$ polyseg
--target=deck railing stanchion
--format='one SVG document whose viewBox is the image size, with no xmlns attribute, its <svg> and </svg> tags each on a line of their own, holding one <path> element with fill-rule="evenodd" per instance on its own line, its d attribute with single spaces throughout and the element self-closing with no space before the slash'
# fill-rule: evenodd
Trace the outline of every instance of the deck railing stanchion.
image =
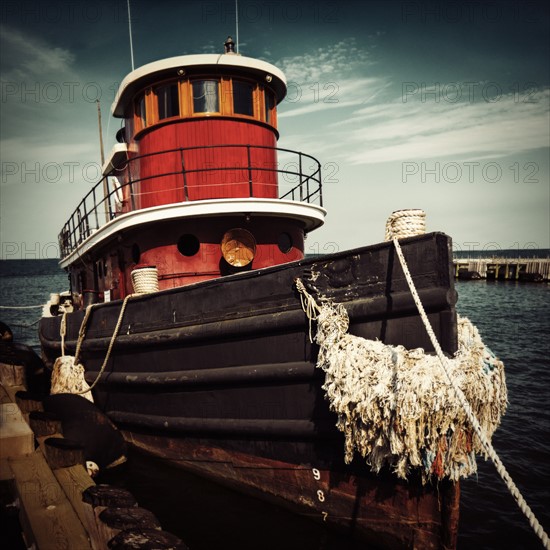
<svg viewBox="0 0 550 550">
<path fill-rule="evenodd" d="M 187 176 L 186 169 L 185 165 L 184 152 L 183 148 L 180 148 L 180 154 L 182 170 L 183 179 L 184 197 L 185 201 L 189 201 L 187 182 Z"/>
<path fill-rule="evenodd" d="M 248 168 L 249 188 L 249 193 L 250 197 L 253 197 L 253 188 L 252 175 L 251 160 L 250 145 L 247 145 L 247 152 Z"/>
<path fill-rule="evenodd" d="M 303 195 L 302 184 L 303 186 L 302 176 L 303 172 L 302 171 L 302 156 L 301 152 L 298 153 L 299 157 L 299 176 L 300 196 L 300 201 L 303 201 Z"/>
<path fill-rule="evenodd" d="M 93 203 L 94 205 L 93 210 L 95 215 L 96 229 L 96 230 L 99 229 L 98 212 L 98 208 L 96 196 L 96 186 L 95 185 L 92 191 L 93 195 Z"/>
</svg>

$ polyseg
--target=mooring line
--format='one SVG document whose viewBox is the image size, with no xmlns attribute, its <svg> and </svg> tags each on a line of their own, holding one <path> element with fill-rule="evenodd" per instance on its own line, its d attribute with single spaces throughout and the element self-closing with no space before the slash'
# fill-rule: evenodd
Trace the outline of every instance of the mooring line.
<svg viewBox="0 0 550 550">
<path fill-rule="evenodd" d="M 470 422 L 487 453 L 495 465 L 497 471 L 523 513 L 527 518 L 534 531 L 546 549 L 550 550 L 550 541 L 544 529 L 534 514 L 510 476 L 489 440 L 485 436 L 481 427 L 462 391 L 456 384 L 449 372 L 447 364 L 447 359 L 440 346 L 417 292 L 397 237 L 392 237 L 393 242 L 402 268 L 410 290 L 430 339 L 446 375 Z"/>
</svg>

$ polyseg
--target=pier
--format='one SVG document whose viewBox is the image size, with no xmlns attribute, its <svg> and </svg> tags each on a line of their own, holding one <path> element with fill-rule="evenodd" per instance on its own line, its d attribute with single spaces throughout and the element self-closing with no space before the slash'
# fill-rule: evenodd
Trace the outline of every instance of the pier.
<svg viewBox="0 0 550 550">
<path fill-rule="evenodd" d="M 546 282 L 550 281 L 550 258 L 455 258 L 454 262 L 455 277 L 459 279 L 468 280 L 484 279 L 488 280 L 509 281 L 534 282 Z"/>
<path fill-rule="evenodd" d="M 38 550 L 56 550 L 60 548 L 77 548 L 81 550 L 102 550 L 106 548 L 150 548 L 184 550 L 188 548 L 179 538 L 165 531 L 151 512 L 141 507 L 126 489 L 96 483 L 87 470 L 83 447 L 79 442 L 64 437 L 62 422 L 55 414 L 44 412 L 42 402 L 26 390 L 24 365 L 5 358 L 0 347 L 0 518 L 3 526 L 3 542 L 11 548 L 34 548 Z"/>
</svg>

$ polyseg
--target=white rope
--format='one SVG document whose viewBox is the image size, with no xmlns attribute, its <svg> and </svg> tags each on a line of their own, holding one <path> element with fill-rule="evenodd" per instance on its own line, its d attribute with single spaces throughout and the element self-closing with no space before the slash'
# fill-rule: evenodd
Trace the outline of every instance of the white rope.
<svg viewBox="0 0 550 550">
<path fill-rule="evenodd" d="M 405 238 L 414 236 L 425 233 L 425 214 L 423 210 L 417 209 L 410 209 L 406 210 L 401 210 L 393 212 L 388 219 L 386 224 L 385 241 L 390 241 L 392 237 Z"/>
<path fill-rule="evenodd" d="M 146 294 L 159 291 L 158 278 L 158 272 L 156 267 L 149 266 L 147 267 L 140 267 L 135 269 L 131 272 L 131 276 L 135 294 Z"/>
<path fill-rule="evenodd" d="M 430 339 L 450 384 L 455 392 L 475 432 L 495 466 L 498 472 L 523 513 L 527 518 L 534 531 L 541 540 L 545 548 L 550 550 L 550 541 L 542 526 L 535 516 L 511 478 L 490 442 L 486 437 L 480 425 L 462 391 L 451 377 L 447 364 L 447 360 L 437 340 L 419 297 L 401 249 L 398 238 L 391 236 L 400 262 L 408 284 L 421 317 L 428 333 Z"/>
<path fill-rule="evenodd" d="M 56 359 L 53 368 L 51 390 L 51 394 L 66 393 L 71 393 L 77 395 L 81 395 L 93 403 L 93 398 L 91 391 L 97 384 L 104 372 L 109 359 L 116 339 L 120 330 L 128 301 L 136 295 L 131 294 L 126 296 L 123 302 L 114 331 L 109 344 L 106 355 L 99 372 L 91 386 L 88 385 L 84 377 L 85 370 L 83 365 L 79 363 L 79 358 L 82 344 L 86 333 L 87 324 L 93 308 L 93 305 L 88 306 L 80 327 L 74 357 L 70 356 L 65 356 L 64 352 L 66 329 L 66 313 L 62 316 L 60 331 L 62 356 Z"/>
<path fill-rule="evenodd" d="M 43 304 L 39 305 L 35 305 L 21 306 L 8 306 L 0 305 L 0 309 L 24 310 L 25 309 L 35 309 L 42 308 Z"/>
<path fill-rule="evenodd" d="M 106 355 L 99 372 L 96 378 L 92 384 L 89 389 L 90 391 L 96 386 L 100 379 L 105 369 L 111 354 L 112 349 L 121 327 L 125 310 L 128 302 L 127 301 L 135 295 L 131 294 L 126 296 L 122 305 L 121 309 L 116 326 L 110 341 L 108 349 Z M 88 309 L 92 309 L 90 305 Z M 76 362 L 76 355 L 75 360 Z"/>
<path fill-rule="evenodd" d="M 66 318 L 67 314 L 68 313 L 64 312 L 61 321 L 60 329 L 61 343 L 61 352 L 63 358 L 65 355 L 65 347 L 66 325 Z"/>
</svg>

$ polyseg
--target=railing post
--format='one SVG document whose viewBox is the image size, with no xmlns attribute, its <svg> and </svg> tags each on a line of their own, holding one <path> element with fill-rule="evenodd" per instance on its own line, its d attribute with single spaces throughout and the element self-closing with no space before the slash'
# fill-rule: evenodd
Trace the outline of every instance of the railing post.
<svg viewBox="0 0 550 550">
<path fill-rule="evenodd" d="M 76 237 L 75 223 L 74 216 L 74 212 L 70 219 L 72 226 L 72 230 L 70 234 L 70 238 L 71 250 L 75 248 L 77 246 Z"/>
<path fill-rule="evenodd" d="M 89 225 L 85 199 L 83 203 L 84 217 L 84 222 L 83 220 L 84 228 L 84 236 L 86 239 L 89 235 Z"/>
<path fill-rule="evenodd" d="M 249 196 L 252 197 L 254 196 L 253 193 L 252 170 L 251 165 L 251 160 L 250 145 L 246 145 L 247 149 L 248 170 L 249 186 Z"/>
<path fill-rule="evenodd" d="M 180 148 L 180 153 L 182 170 L 183 180 L 184 195 L 185 201 L 189 200 L 188 194 L 188 190 L 186 172 L 183 148 Z"/>
<path fill-rule="evenodd" d="M 134 195 L 132 178 L 131 174 L 130 163 L 135 159 L 131 159 L 127 164 L 128 178 L 128 184 L 130 192 L 130 196 L 131 210 L 135 212 L 135 199 Z"/>
<path fill-rule="evenodd" d="M 93 202 L 94 206 L 93 210 L 94 210 L 96 226 L 96 230 L 99 229 L 98 212 L 98 208 L 96 196 L 96 192 L 95 192 L 97 185 L 92 189 L 93 195 Z"/>
<path fill-rule="evenodd" d="M 303 192 L 302 185 L 303 187 L 302 174 L 302 156 L 301 152 L 298 152 L 299 158 L 299 183 L 300 197 L 300 201 L 303 201 Z"/>
<path fill-rule="evenodd" d="M 112 206 L 111 201 L 113 193 L 110 191 L 109 186 L 108 177 L 104 175 L 104 189 L 108 189 L 108 192 L 105 198 L 106 198 L 107 202 L 109 217 L 108 221 L 112 220 L 114 218 Z"/>
<path fill-rule="evenodd" d="M 320 205 L 322 207 L 323 207 L 323 203 L 322 184 L 322 179 L 321 166 L 319 162 L 318 165 L 318 169 L 319 179 L 318 183 L 319 187 Z"/>
</svg>

